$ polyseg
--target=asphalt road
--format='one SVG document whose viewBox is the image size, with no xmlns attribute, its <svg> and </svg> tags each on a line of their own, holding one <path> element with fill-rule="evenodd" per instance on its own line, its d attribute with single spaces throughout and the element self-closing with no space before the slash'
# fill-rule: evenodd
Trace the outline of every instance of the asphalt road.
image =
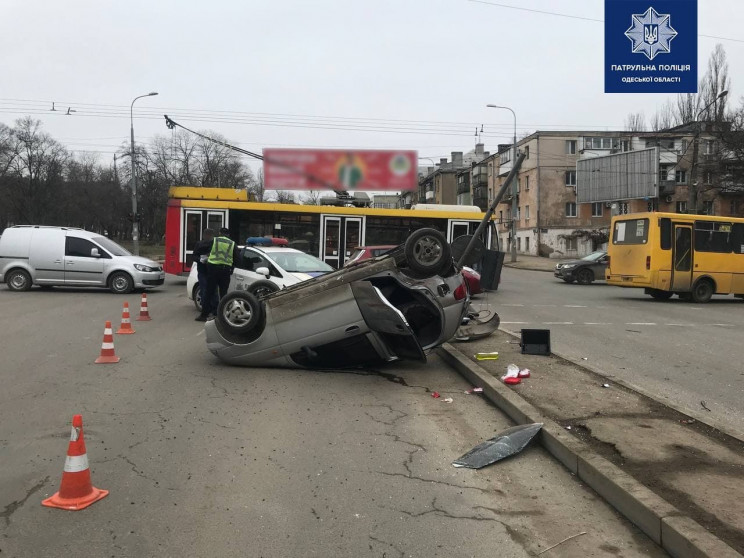
<svg viewBox="0 0 744 558">
<path fill-rule="evenodd" d="M 0 348 L 2 353 L 0 404 L 0 548 L 1 557 L 133 556 L 340 556 L 533 556 L 573 535 L 586 532 L 546 552 L 543 556 L 661 556 L 660 550 L 535 445 L 514 458 L 479 471 L 452 468 L 452 460 L 511 424 L 481 397 L 463 393 L 469 386 L 434 355 L 427 364 L 402 364 L 378 370 L 344 372 L 252 369 L 225 367 L 205 350 L 202 324 L 193 321 L 195 311 L 185 296 L 184 280 L 171 281 L 148 298 L 153 322 L 134 322 L 135 335 L 114 337 L 120 364 L 93 365 L 101 347 L 104 320 L 119 323 L 122 301 L 128 301 L 136 317 L 139 296 L 120 297 L 106 292 L 53 290 L 12 293 L 0 286 Z M 81 413 L 94 486 L 112 491 L 108 497 L 77 513 L 41 507 L 40 502 L 59 488 L 73 413 Z"/>
<path fill-rule="evenodd" d="M 655 301 L 638 289 L 624 289 L 597 282 L 587 286 L 567 284 L 545 272 L 505 268 L 499 290 L 486 296 L 495 305 L 502 319 L 500 328 L 517 333 L 523 328 L 550 329 L 552 350 L 604 374 L 621 378 L 658 398 L 714 419 L 744 439 L 744 365 L 742 361 L 742 331 L 744 327 L 744 301 L 731 297 L 715 296 L 707 305 L 684 302 L 675 297 L 668 301 Z"/>
</svg>

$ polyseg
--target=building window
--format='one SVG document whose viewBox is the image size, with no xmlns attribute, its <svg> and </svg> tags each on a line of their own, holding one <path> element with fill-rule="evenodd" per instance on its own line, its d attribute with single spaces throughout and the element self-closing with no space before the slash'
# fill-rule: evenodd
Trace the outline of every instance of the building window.
<svg viewBox="0 0 744 558">
<path fill-rule="evenodd" d="M 519 193 L 520 193 L 521 189 L 521 181 L 519 177 L 518 177 L 516 181 L 516 192 Z"/>
<path fill-rule="evenodd" d="M 525 158 L 525 159 L 529 159 L 530 149 L 529 151 L 529 146 L 525 146 L 524 150 Z"/>
<path fill-rule="evenodd" d="M 503 211 L 499 211 L 499 223 L 503 223 Z"/>
<path fill-rule="evenodd" d="M 708 185 L 712 184 L 712 173 L 709 171 L 705 173 L 705 184 L 709 184 Z"/>
<path fill-rule="evenodd" d="M 705 152 L 704 150 L 705 155 L 711 155 L 714 153 L 715 147 L 715 142 L 712 140 L 706 140 L 705 143 Z"/>
<path fill-rule="evenodd" d="M 613 142 L 613 138 L 609 137 L 585 137 L 584 140 L 584 149 L 612 149 L 614 143 L 617 145 L 617 139 Z"/>
<path fill-rule="evenodd" d="M 631 150 L 631 144 L 630 140 L 621 140 L 620 143 L 620 147 L 622 152 L 627 152 Z"/>
<path fill-rule="evenodd" d="M 576 171 L 566 171 L 565 174 L 565 185 L 568 186 L 576 186 Z"/>
<path fill-rule="evenodd" d="M 510 149 L 503 151 L 499 156 L 500 160 L 500 164 L 503 164 L 510 161 L 511 159 L 511 149 Z"/>
<path fill-rule="evenodd" d="M 517 237 L 517 250 L 520 251 L 521 251 L 521 237 Z"/>
<path fill-rule="evenodd" d="M 491 176 L 492 174 L 493 165 L 494 164 L 490 163 L 488 165 L 488 176 Z"/>
<path fill-rule="evenodd" d="M 596 203 L 592 203 L 592 217 L 602 217 L 603 215 L 603 203 L 599 202 L 594 202 Z"/>
<path fill-rule="evenodd" d="M 566 238 L 565 241 L 566 247 L 566 251 L 576 251 L 577 249 L 578 241 L 577 243 L 577 238 Z"/>
<path fill-rule="evenodd" d="M 566 140 L 565 142 L 565 146 L 566 154 L 576 154 L 577 142 L 576 140 Z"/>
<path fill-rule="evenodd" d="M 677 184 L 685 184 L 687 183 L 687 179 L 686 172 L 685 170 L 677 170 L 675 173 L 675 180 Z"/>
<path fill-rule="evenodd" d="M 676 204 L 676 212 L 682 214 L 688 213 L 687 212 L 687 202 L 685 201 L 677 201 Z"/>
<path fill-rule="evenodd" d="M 576 217 L 577 215 L 577 204 L 573 202 L 567 202 L 565 205 L 566 217 Z"/>
<path fill-rule="evenodd" d="M 525 191 L 529 191 L 530 187 L 530 178 L 531 177 L 527 176 L 525 178 Z"/>
<path fill-rule="evenodd" d="M 530 252 L 530 241 L 529 237 L 525 237 L 525 252 L 528 253 Z"/>
<path fill-rule="evenodd" d="M 527 205 L 525 207 L 525 220 L 529 220 L 530 218 L 530 207 L 531 206 Z"/>
<path fill-rule="evenodd" d="M 517 207 L 516 210 L 516 215 L 515 217 L 516 221 L 519 221 L 521 217 L 521 207 Z"/>
<path fill-rule="evenodd" d="M 660 164 L 659 167 L 660 181 L 669 181 L 669 173 L 674 169 L 675 165 L 673 164 Z"/>
<path fill-rule="evenodd" d="M 684 139 L 681 140 L 681 145 L 680 152 L 683 154 L 687 151 L 688 147 L 688 140 Z"/>
<path fill-rule="evenodd" d="M 704 214 L 709 215 L 713 215 L 714 213 L 713 203 L 712 199 L 711 201 L 704 201 L 703 204 L 703 208 Z"/>
</svg>

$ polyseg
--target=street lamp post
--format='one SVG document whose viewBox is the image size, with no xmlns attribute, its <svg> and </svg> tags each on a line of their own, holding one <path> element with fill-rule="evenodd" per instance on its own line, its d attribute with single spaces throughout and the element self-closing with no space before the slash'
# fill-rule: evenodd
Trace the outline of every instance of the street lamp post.
<svg viewBox="0 0 744 558">
<path fill-rule="evenodd" d="M 516 237 L 516 226 L 518 202 L 517 199 L 517 185 L 518 177 L 516 177 L 512 186 L 512 205 L 511 209 L 512 217 L 510 226 L 511 244 L 511 262 L 517 262 Z M 514 126 L 512 152 L 512 165 L 516 165 L 517 155 L 516 122 L 516 114 L 510 107 L 488 104 L 487 107 L 492 108 L 505 109 L 510 111 L 513 114 Z"/>
<path fill-rule="evenodd" d="M 131 158 L 132 202 L 132 236 L 134 247 L 134 255 L 139 255 L 139 225 L 137 217 L 137 193 L 136 156 L 135 147 L 133 125 L 133 107 L 136 100 L 140 98 L 158 95 L 158 92 L 152 92 L 136 97 L 132 102 L 130 108 L 131 153 L 130 160 Z"/>
<path fill-rule="evenodd" d="M 707 110 L 713 104 L 727 95 L 729 91 L 725 90 L 718 95 L 707 105 L 698 112 L 695 119 L 696 123 L 696 129 L 693 141 L 693 146 L 692 161 L 690 173 L 690 185 L 688 189 L 688 213 L 694 214 L 698 213 L 697 205 L 698 199 L 698 165 L 699 140 L 702 130 L 701 124 L 698 120 L 701 114 Z"/>
</svg>

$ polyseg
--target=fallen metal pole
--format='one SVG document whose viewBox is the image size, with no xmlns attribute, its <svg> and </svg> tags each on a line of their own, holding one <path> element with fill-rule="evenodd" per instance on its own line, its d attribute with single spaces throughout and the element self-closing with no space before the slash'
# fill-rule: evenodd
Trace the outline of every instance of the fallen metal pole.
<svg viewBox="0 0 744 558">
<path fill-rule="evenodd" d="M 461 268 L 467 257 L 474 247 L 480 235 L 483 231 L 494 213 L 497 206 L 500 202 L 518 172 L 525 157 L 525 153 L 520 153 L 504 183 L 496 195 L 492 203 L 463 253 L 457 263 Z M 511 242 L 515 242 L 514 237 Z M 512 214 L 512 219 L 515 217 Z"/>
</svg>

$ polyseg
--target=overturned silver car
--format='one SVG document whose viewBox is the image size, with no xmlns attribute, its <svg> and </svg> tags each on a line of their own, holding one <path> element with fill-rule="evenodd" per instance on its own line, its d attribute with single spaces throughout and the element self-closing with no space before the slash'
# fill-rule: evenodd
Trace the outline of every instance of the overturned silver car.
<svg viewBox="0 0 744 558">
<path fill-rule="evenodd" d="M 231 292 L 221 300 L 216 317 L 205 325 L 208 349 L 223 361 L 234 365 L 322 368 L 331 368 L 375 365 L 400 359 L 426 361 L 425 352 L 451 339 L 466 316 L 469 304 L 469 295 L 466 282 L 452 259 L 450 247 L 441 233 L 433 229 L 419 229 L 412 234 L 403 245 L 380 257 L 306 281 L 260 298 L 243 291 Z"/>
</svg>

